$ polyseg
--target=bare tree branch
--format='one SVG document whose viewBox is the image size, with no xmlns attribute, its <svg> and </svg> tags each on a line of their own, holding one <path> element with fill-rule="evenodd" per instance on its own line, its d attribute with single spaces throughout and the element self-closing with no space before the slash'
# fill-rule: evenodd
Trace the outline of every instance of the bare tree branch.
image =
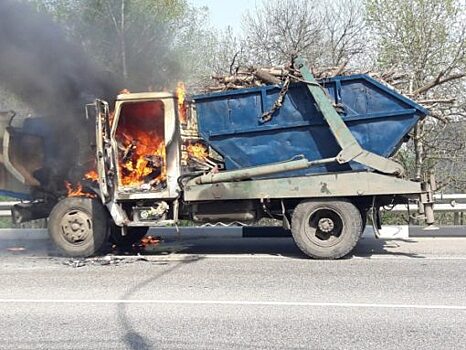
<svg viewBox="0 0 466 350">
<path fill-rule="evenodd" d="M 413 90 L 412 96 L 416 96 L 424 93 L 435 87 L 446 83 L 455 80 L 460 79 L 466 76 L 466 73 L 463 73 L 453 74 L 444 78 L 442 78 L 444 72 L 441 72 L 438 76 L 437 78 L 418 89 L 414 91 Z"/>
</svg>

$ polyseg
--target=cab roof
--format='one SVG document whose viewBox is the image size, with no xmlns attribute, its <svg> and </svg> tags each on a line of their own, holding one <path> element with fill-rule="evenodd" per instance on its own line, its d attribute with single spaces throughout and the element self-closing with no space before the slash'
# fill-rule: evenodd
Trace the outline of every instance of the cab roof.
<svg viewBox="0 0 466 350">
<path fill-rule="evenodd" d="M 166 92 L 142 92 L 138 93 L 121 94 L 117 96 L 117 101 L 138 100 L 142 100 L 151 99 L 149 100 L 158 99 L 162 99 L 173 98 L 177 97 L 172 93 Z"/>
</svg>

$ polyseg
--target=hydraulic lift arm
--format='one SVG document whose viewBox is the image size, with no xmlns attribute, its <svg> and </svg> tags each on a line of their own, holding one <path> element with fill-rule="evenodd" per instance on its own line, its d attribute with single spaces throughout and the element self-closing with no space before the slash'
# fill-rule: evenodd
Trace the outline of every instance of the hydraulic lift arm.
<svg viewBox="0 0 466 350">
<path fill-rule="evenodd" d="M 307 84 L 307 86 L 324 118 L 328 124 L 332 133 L 342 150 L 336 157 L 337 162 L 341 164 L 353 161 L 367 166 L 382 173 L 389 174 L 395 174 L 400 175 L 404 173 L 404 169 L 402 165 L 396 162 L 386 158 L 363 149 L 357 141 L 333 106 L 330 100 L 307 67 L 303 58 L 299 57 L 295 60 L 295 66 L 301 73 L 303 78 Z"/>
</svg>

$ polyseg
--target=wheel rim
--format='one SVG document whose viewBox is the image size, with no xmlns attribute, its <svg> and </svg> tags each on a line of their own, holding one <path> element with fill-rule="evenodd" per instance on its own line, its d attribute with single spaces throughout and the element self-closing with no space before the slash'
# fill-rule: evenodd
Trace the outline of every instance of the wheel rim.
<svg viewBox="0 0 466 350">
<path fill-rule="evenodd" d="M 63 236 L 69 243 L 76 245 L 82 244 L 84 242 L 92 235 L 92 220 L 91 216 L 87 213 L 83 211 L 79 210 L 69 210 L 62 218 L 60 224 Z"/>
<path fill-rule="evenodd" d="M 343 218 L 338 212 L 330 208 L 319 208 L 311 213 L 308 217 L 306 228 L 306 234 L 312 243 L 322 247 L 330 247 L 339 243 L 342 239 L 343 227 Z"/>
</svg>

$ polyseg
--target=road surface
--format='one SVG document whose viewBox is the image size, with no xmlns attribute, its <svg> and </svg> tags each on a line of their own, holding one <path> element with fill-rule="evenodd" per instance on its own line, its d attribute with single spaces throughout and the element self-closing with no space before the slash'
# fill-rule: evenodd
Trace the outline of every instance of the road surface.
<svg viewBox="0 0 466 350">
<path fill-rule="evenodd" d="M 416 238 L 405 240 L 378 241 L 368 237 L 362 240 L 351 257 L 337 261 L 315 261 L 307 259 L 300 253 L 289 238 L 256 239 L 246 238 L 201 239 L 185 241 L 169 239 L 156 248 L 152 255 L 119 257 L 115 256 L 86 260 L 73 260 L 57 257 L 48 242 L 40 239 L 14 240 L 0 238 L 0 349 L 373 349 L 377 348 L 390 349 L 418 348 L 427 349 L 466 349 L 466 238 Z"/>
</svg>

